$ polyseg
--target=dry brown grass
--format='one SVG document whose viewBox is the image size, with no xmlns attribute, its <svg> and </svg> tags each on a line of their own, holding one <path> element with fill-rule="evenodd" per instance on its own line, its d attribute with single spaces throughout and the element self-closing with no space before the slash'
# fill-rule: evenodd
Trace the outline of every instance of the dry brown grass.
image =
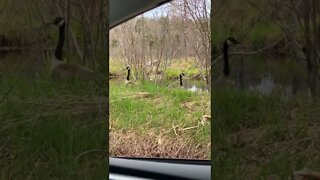
<svg viewBox="0 0 320 180">
<path fill-rule="evenodd" d="M 145 136 L 141 136 L 133 132 L 129 132 L 125 133 L 117 131 L 109 133 L 110 137 L 110 141 L 109 155 L 120 157 L 118 156 L 143 157 L 172 158 L 195 159 L 209 159 L 210 146 L 210 142 L 204 147 L 196 143 L 192 143 L 190 139 L 186 139 L 178 136 L 174 138 L 164 135 L 155 133 L 154 131 L 150 130 Z"/>
</svg>

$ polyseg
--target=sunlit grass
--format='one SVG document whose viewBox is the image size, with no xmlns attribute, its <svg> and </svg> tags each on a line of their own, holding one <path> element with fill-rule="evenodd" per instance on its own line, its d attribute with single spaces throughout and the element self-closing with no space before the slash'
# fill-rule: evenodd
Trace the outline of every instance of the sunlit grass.
<svg viewBox="0 0 320 180">
<path fill-rule="evenodd" d="M 210 94 L 208 93 L 195 93 L 182 89 L 169 89 L 149 83 L 145 83 L 145 84 L 133 87 L 128 87 L 124 85 L 110 85 L 110 104 L 111 102 L 110 110 L 111 110 L 110 114 L 120 120 L 119 121 L 119 128 L 139 128 L 140 125 L 145 124 L 148 120 L 150 121 L 150 126 L 155 123 L 161 124 L 158 129 L 171 128 L 174 123 L 179 124 L 186 124 L 192 125 L 198 121 L 204 114 L 210 114 L 209 100 Z M 188 102 L 194 103 L 199 102 L 199 106 L 195 107 L 194 112 L 196 113 L 190 113 L 182 105 Z M 147 98 L 131 98 L 130 95 L 140 92 L 144 92 L 148 93 Z M 152 116 L 152 118 L 148 119 L 146 115 Z M 187 114 L 191 117 L 186 118 Z"/>
<path fill-rule="evenodd" d="M 166 86 L 156 85 L 149 83 L 143 83 L 135 86 L 129 86 L 113 84 L 110 85 L 110 124 L 112 124 L 110 131 L 134 132 L 144 137 L 151 131 L 157 134 L 168 132 L 167 134 L 170 140 L 174 141 L 177 137 L 172 127 L 176 126 L 181 129 L 190 127 L 197 126 L 204 114 L 205 115 L 210 115 L 210 95 L 208 92 L 202 93 L 195 93 L 179 88 L 166 88 Z M 210 125 L 206 124 L 205 126 L 199 126 L 195 128 L 181 132 L 179 136 L 186 140 L 190 138 L 192 142 L 204 147 L 210 143 L 211 135 Z M 206 157 L 210 156 L 210 152 L 206 152 Z"/>
</svg>

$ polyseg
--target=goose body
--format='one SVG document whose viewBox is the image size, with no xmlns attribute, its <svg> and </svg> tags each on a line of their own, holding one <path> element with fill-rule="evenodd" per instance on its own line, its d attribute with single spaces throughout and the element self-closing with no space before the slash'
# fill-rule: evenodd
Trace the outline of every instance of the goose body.
<svg viewBox="0 0 320 180">
<path fill-rule="evenodd" d="M 69 64 L 65 62 L 63 58 L 62 51 L 64 43 L 65 35 L 65 20 L 62 18 L 58 17 L 54 20 L 53 24 L 59 27 L 59 38 L 57 46 L 55 50 L 55 55 L 53 59 L 52 59 L 50 71 L 51 77 L 55 78 L 64 79 L 75 79 L 73 78 L 82 79 L 89 79 L 93 77 L 94 73 L 91 69 L 87 68 L 87 67 L 76 64 Z"/>
<path fill-rule="evenodd" d="M 130 80 L 131 71 L 130 67 L 128 67 L 126 68 L 127 72 L 127 76 L 125 81 L 125 85 L 128 85 L 137 84 L 131 81 Z"/>
<path fill-rule="evenodd" d="M 92 70 L 83 66 L 75 64 L 69 64 L 64 61 L 57 61 L 55 59 L 51 66 L 51 76 L 56 78 L 65 79 L 89 79 L 93 77 L 94 73 Z"/>
<path fill-rule="evenodd" d="M 236 39 L 232 37 L 227 37 L 229 38 L 226 38 L 223 44 L 223 61 L 224 59 L 223 68 L 223 74 L 220 75 L 213 83 L 213 85 L 217 87 L 228 86 L 234 86 L 235 84 L 229 77 L 230 73 L 229 60 L 229 48 L 234 45 L 239 44 L 241 43 L 236 40 Z"/>
</svg>

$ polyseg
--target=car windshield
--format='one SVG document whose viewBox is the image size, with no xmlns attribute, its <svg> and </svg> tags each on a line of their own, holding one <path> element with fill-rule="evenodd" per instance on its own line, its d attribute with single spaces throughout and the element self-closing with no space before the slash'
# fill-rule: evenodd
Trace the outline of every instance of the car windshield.
<svg viewBox="0 0 320 180">
<path fill-rule="evenodd" d="M 110 99 L 109 106 L 110 113 L 109 120 L 109 155 L 115 157 L 171 158 L 188 159 L 210 159 L 211 149 L 211 143 L 210 81 L 210 26 L 209 17 L 211 0 L 202 1 L 190 0 L 183 1 L 175 0 L 139 15 L 111 29 L 110 34 L 109 95 Z"/>
</svg>

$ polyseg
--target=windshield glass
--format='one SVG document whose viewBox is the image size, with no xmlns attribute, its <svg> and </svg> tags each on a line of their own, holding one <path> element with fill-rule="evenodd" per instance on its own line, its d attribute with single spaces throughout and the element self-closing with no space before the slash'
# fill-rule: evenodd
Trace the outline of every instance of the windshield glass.
<svg viewBox="0 0 320 180">
<path fill-rule="evenodd" d="M 210 26 L 209 17 L 210 1 L 197 1 L 193 0 L 183 1 L 176 0 L 140 15 L 110 30 L 110 67 L 109 79 L 110 85 L 109 92 L 110 96 L 109 137 L 109 156 L 167 158 L 198 159 L 210 159 L 211 150 L 210 79 Z"/>
</svg>

